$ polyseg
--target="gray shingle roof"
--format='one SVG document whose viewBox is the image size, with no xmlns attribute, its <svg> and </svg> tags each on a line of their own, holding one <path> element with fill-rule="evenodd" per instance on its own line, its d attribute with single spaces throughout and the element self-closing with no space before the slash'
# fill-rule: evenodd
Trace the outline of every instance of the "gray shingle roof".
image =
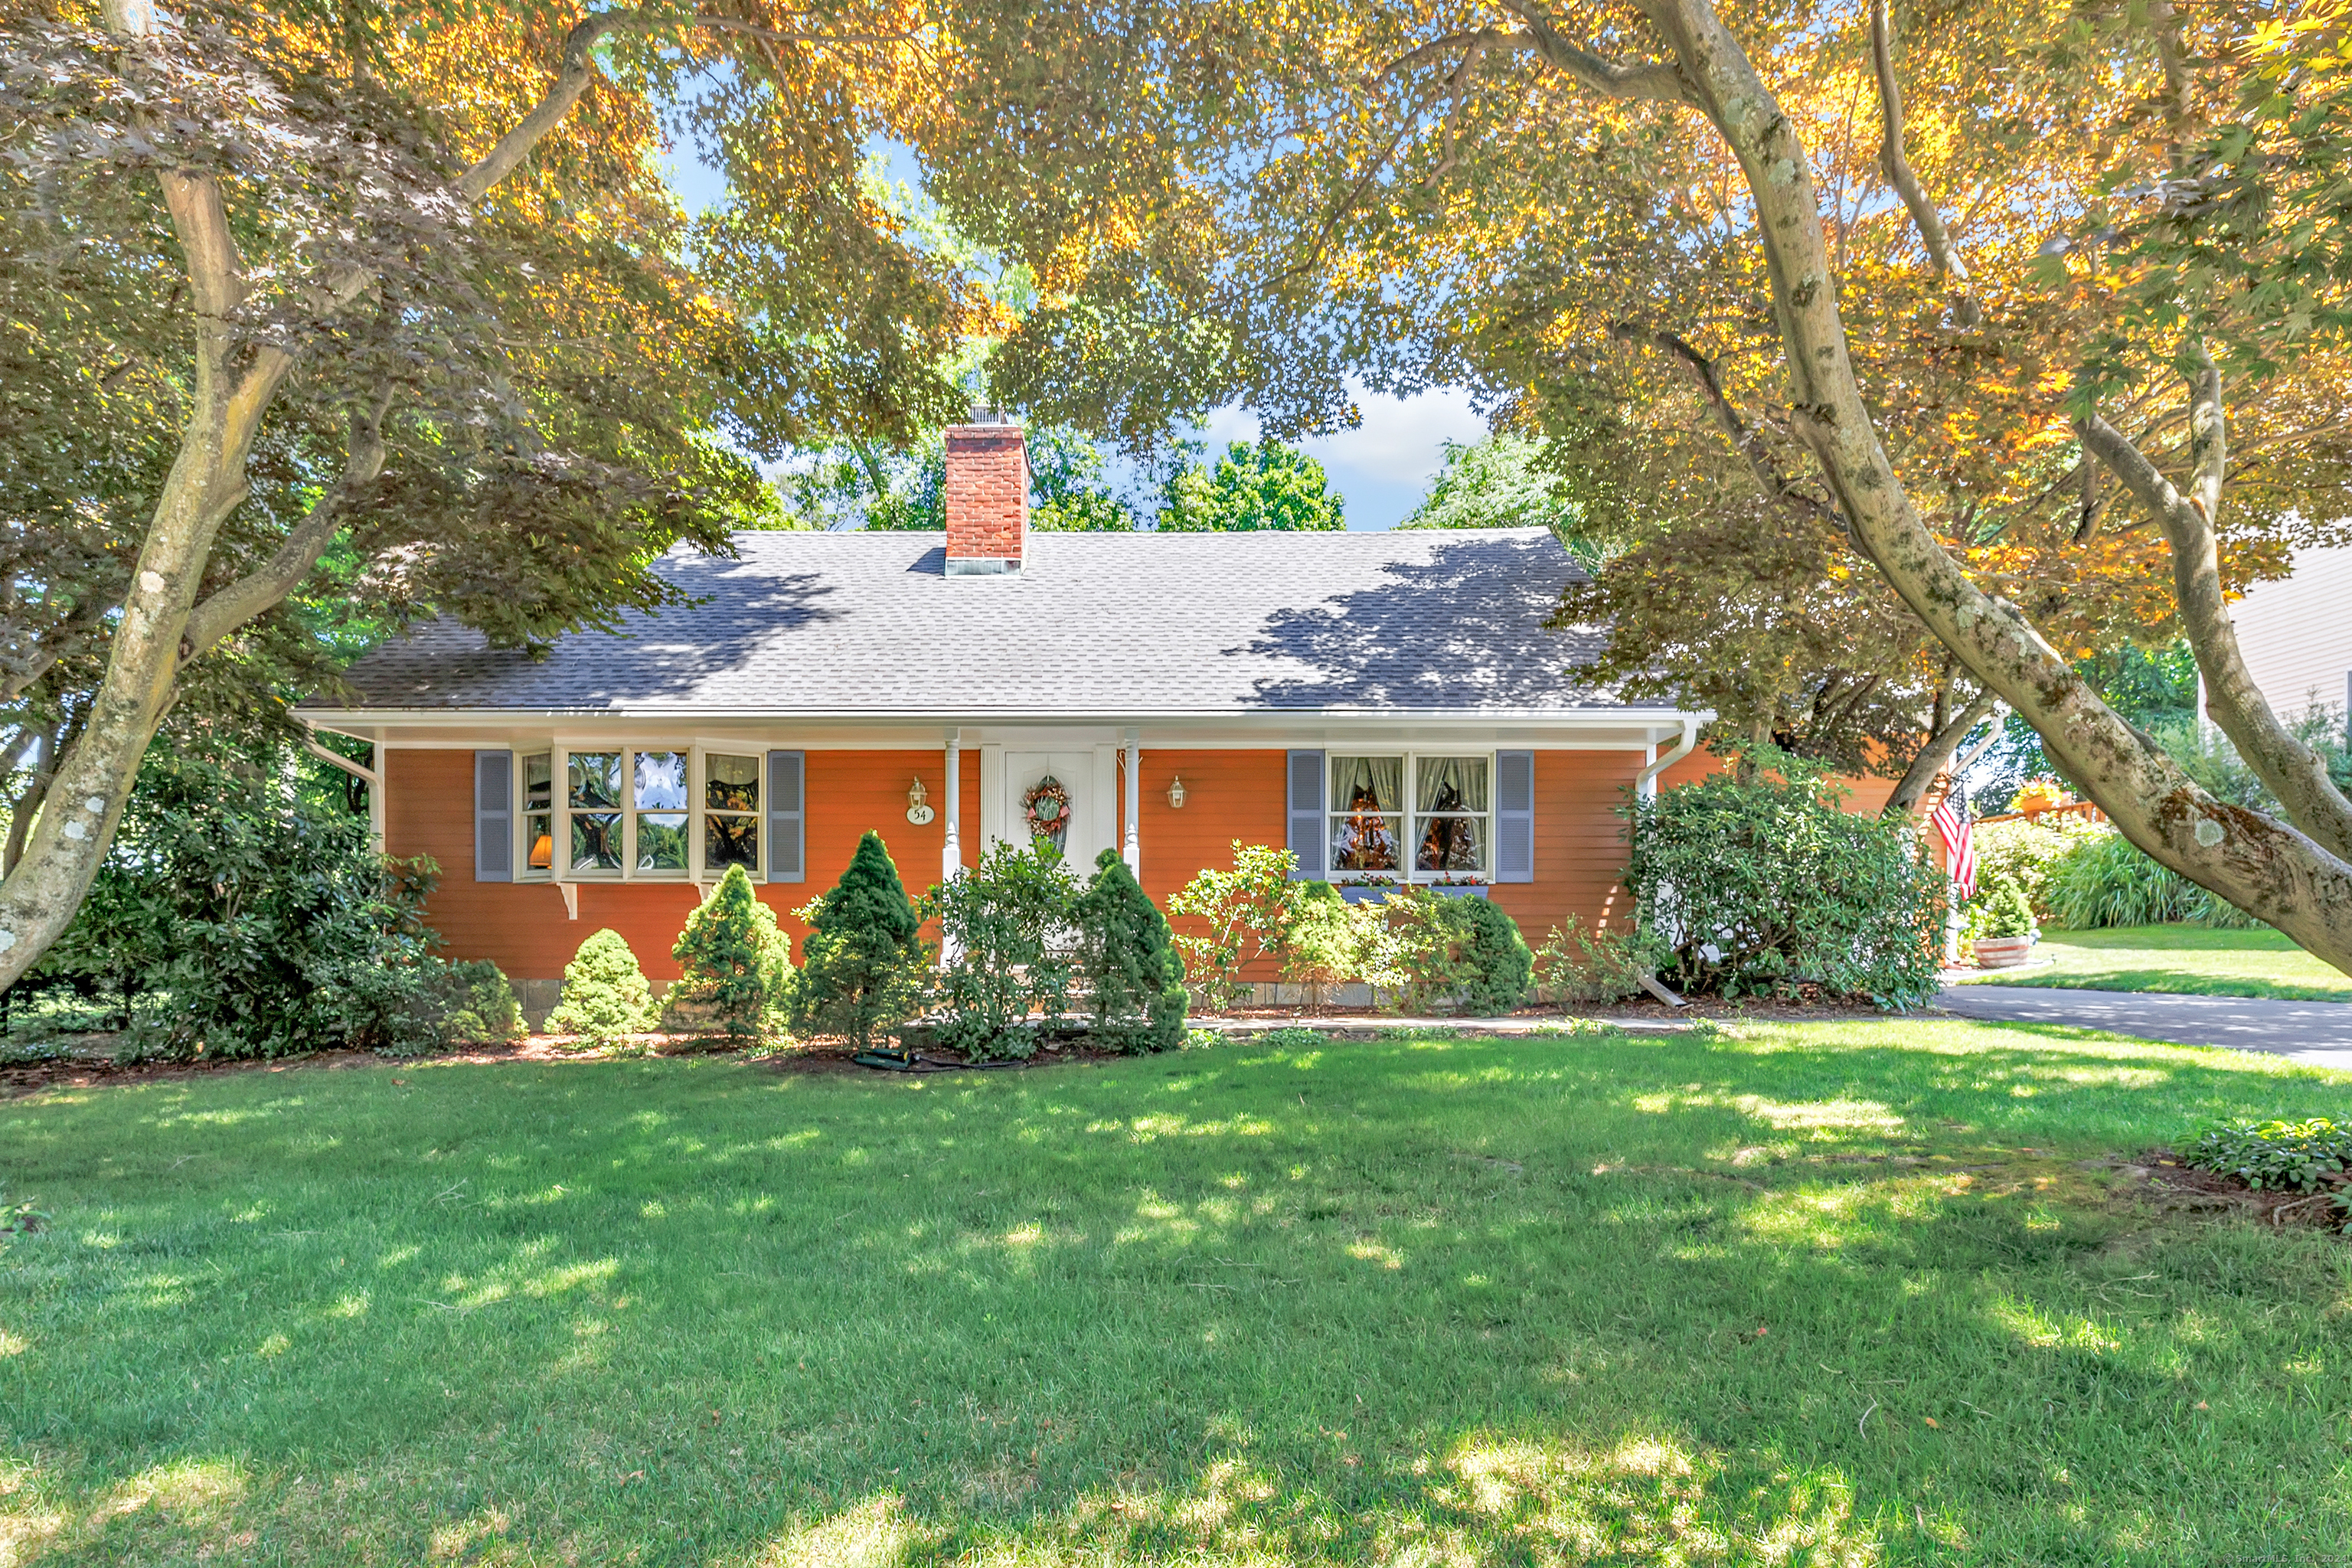
<svg viewBox="0 0 2352 1568">
<path fill-rule="evenodd" d="M 1595 628 L 1546 629 L 1562 587 L 1584 575 L 1543 529 L 1296 534 L 1032 534 L 1024 573 L 1007 577 L 945 577 L 940 533 L 741 533 L 734 561 L 677 551 L 656 568 L 702 602 L 629 618 L 623 635 L 583 632 L 563 637 L 545 661 L 488 647 L 480 635 L 445 618 L 369 653 L 348 674 L 358 698 L 321 697 L 320 707 L 417 710 L 1010 715 L 1227 713 L 1305 709 L 1525 711 L 1617 707 L 1577 677 L 1601 642 Z"/>
</svg>

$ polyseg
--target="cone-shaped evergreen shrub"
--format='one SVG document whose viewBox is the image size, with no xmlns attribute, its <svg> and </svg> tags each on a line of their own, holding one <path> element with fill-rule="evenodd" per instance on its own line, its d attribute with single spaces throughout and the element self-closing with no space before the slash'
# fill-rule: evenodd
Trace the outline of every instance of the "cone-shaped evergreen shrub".
<svg viewBox="0 0 2352 1568">
<path fill-rule="evenodd" d="M 760 1037 L 771 1015 L 782 1012 L 790 1003 L 793 979 L 789 937 L 779 929 L 773 911 L 759 900 L 742 866 L 731 866 L 710 896 L 690 914 L 672 952 L 683 968 L 679 996 L 708 1011 L 730 1039 Z"/>
<path fill-rule="evenodd" d="M 920 1005 L 926 953 L 919 934 L 919 920 L 880 835 L 866 830 L 837 884 L 801 913 L 811 924 L 792 1014 L 794 1034 L 837 1036 L 859 1049 L 867 1047 L 875 1033 L 909 1018 Z"/>
<path fill-rule="evenodd" d="M 1175 1048 L 1183 1041 L 1187 1003 L 1182 967 L 1166 919 L 1146 895 L 1116 849 L 1105 849 L 1097 858 L 1096 874 L 1076 904 L 1082 972 L 1093 993 L 1094 1029 L 1099 1041 L 1130 1052 Z"/>
<path fill-rule="evenodd" d="M 1491 1016 L 1507 1013 L 1518 1005 L 1528 991 L 1532 973 L 1532 955 L 1513 917 L 1487 899 L 1464 898 L 1449 900 L 1453 907 L 1448 912 L 1459 926 L 1459 951 L 1462 972 L 1460 992 L 1465 1010 L 1472 1015 Z"/>
<path fill-rule="evenodd" d="M 608 928 L 594 932 L 583 942 L 566 969 L 560 1003 L 547 1022 L 551 1032 L 577 1035 L 593 1045 L 609 1046 L 626 1037 L 649 1032 L 656 1026 L 656 1014 L 651 989 L 632 950 L 620 933 Z"/>
</svg>

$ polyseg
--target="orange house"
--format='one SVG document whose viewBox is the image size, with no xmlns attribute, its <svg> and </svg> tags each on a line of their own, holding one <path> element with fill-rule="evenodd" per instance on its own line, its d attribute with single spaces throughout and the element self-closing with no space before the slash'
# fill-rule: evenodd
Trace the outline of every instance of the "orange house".
<svg viewBox="0 0 2352 1568">
<path fill-rule="evenodd" d="M 657 980 L 676 975 L 668 951 L 688 910 L 730 866 L 742 865 L 798 941 L 795 910 L 835 881 L 865 829 L 880 830 L 912 891 L 972 865 L 986 845 L 1048 834 L 1079 867 L 1115 849 L 1159 902 L 1242 842 L 1288 846 L 1305 876 L 1363 895 L 1404 881 L 1494 900 L 1538 940 L 1550 924 L 1621 918 L 1623 795 L 1707 765 L 1691 752 L 1706 712 L 1621 703 L 1580 677 L 1600 634 L 1547 625 L 1580 569 L 1544 529 L 1307 534 L 1068 534 L 1028 531 L 1027 468 L 1018 426 L 974 423 L 948 432 L 947 532 L 739 533 L 732 559 L 676 552 L 656 567 L 693 602 L 562 638 L 544 659 L 488 647 L 480 635 L 444 620 L 370 653 L 351 670 L 345 700 L 304 707 L 310 725 L 374 742 L 377 826 L 388 854 L 433 856 L 444 873 L 428 910 L 454 957 L 494 959 L 541 1005 L 584 935 L 614 927 Z"/>
</svg>

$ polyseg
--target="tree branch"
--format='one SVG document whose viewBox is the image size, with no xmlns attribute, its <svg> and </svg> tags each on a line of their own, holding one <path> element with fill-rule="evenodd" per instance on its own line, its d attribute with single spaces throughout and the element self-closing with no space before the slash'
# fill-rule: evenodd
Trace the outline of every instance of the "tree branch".
<svg viewBox="0 0 2352 1568">
<path fill-rule="evenodd" d="M 1843 531 L 1845 524 L 1838 513 L 1774 468 L 1759 432 L 1744 421 L 1721 387 L 1713 362 L 1678 335 L 1667 330 L 1649 328 L 1638 322 L 1622 321 L 1611 325 L 1611 336 L 1621 342 L 1656 348 L 1675 359 L 1689 374 L 1719 427 L 1747 464 L 1769 499 L 1813 521 L 1830 522 Z"/>
<path fill-rule="evenodd" d="M 1871 25 L 1873 57 L 1880 100 L 1884 133 L 1879 163 L 1882 172 L 1904 202 L 1932 260 L 1953 283 L 1952 312 L 1956 323 L 1970 331 L 1981 325 L 1981 311 L 1974 299 L 1968 272 L 1934 202 L 1928 196 L 1908 163 L 1905 149 L 1902 100 L 1892 58 L 1892 26 L 1885 0 L 1871 0 Z"/>
<path fill-rule="evenodd" d="M 1945 726 L 1932 731 L 1883 807 L 1882 816 L 1916 818 L 1925 805 L 1927 795 L 1936 779 L 1948 771 L 1958 773 L 1982 753 L 1983 746 L 1972 752 L 1966 763 L 1953 766 L 1954 752 L 1968 734 L 2002 706 L 1996 692 L 1985 689 Z M 2000 732 L 1996 727 L 1993 739 Z"/>
<path fill-rule="evenodd" d="M 1623 63 L 1613 61 L 1570 40 L 1552 26 L 1549 18 L 1523 0 L 1506 0 L 1525 25 L 1525 31 L 1502 36 L 1514 48 L 1535 53 L 1543 62 L 1571 77 L 1586 89 L 1610 98 L 1696 105 L 1697 101 L 1676 66 L 1664 62 Z"/>
<path fill-rule="evenodd" d="M 278 603 L 296 588 L 332 542 L 341 524 L 341 514 L 357 490 L 380 476 L 387 455 L 381 428 L 393 395 L 387 388 L 368 413 L 353 412 L 346 467 L 335 484 L 315 504 L 264 565 L 212 595 L 192 609 L 183 630 L 179 664 L 183 668 L 235 628 Z"/>
<path fill-rule="evenodd" d="M 2227 449 L 2220 374 L 2200 343 L 2189 379 L 2193 456 L 2197 465 L 2191 495 L 2184 496 L 2132 442 L 2095 413 L 2074 423 L 2083 442 L 2154 517 L 2170 542 L 2179 613 L 2204 679 L 2206 709 L 2298 827 L 2339 858 L 2352 858 L 2352 803 L 2336 787 L 2321 758 L 2283 725 L 2255 684 L 2242 658 L 2219 573 L 2214 522 Z"/>
</svg>

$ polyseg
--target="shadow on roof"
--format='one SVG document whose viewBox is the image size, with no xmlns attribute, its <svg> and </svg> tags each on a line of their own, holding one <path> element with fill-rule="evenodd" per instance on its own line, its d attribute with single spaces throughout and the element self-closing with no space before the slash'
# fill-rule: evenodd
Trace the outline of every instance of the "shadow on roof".
<svg viewBox="0 0 2352 1568">
<path fill-rule="evenodd" d="M 1382 567 L 1383 585 L 1336 595 L 1309 608 L 1275 611 L 1246 652 L 1302 668 L 1302 674 L 1256 680 L 1257 699 L 1267 707 L 1538 707 L 1557 703 L 1563 672 L 1591 660 L 1597 652 L 1597 637 L 1581 630 L 1540 631 L 1576 572 L 1554 540 L 1487 538 L 1436 544 L 1427 563 L 1393 563 Z"/>
</svg>

